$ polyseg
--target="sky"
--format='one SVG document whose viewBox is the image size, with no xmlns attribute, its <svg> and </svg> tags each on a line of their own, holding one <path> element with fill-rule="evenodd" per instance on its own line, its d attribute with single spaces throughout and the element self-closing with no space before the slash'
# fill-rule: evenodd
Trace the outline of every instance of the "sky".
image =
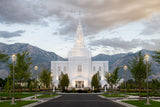
<svg viewBox="0 0 160 107">
<path fill-rule="evenodd" d="M 19 43 L 29 43 L 29 44 L 40 48 L 47 51 L 54 52 L 59 55 L 66 58 L 70 49 L 74 47 L 76 36 L 76 31 L 78 23 L 78 20 L 80 17 L 83 28 L 85 42 L 85 46 L 91 50 L 93 56 L 100 54 L 100 53 L 112 55 L 114 54 L 132 52 L 136 52 L 142 49 L 153 50 L 159 49 L 160 45 L 160 0 L 93 0 L 31 0 L 0 0 L 0 42 L 8 44 Z"/>
</svg>

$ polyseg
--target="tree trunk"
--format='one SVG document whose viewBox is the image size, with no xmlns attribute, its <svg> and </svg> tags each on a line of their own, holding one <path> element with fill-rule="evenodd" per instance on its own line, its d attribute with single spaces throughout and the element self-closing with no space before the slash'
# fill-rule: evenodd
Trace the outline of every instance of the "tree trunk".
<svg viewBox="0 0 160 107">
<path fill-rule="evenodd" d="M 139 100 L 141 100 L 141 82 L 139 82 Z"/>
</svg>

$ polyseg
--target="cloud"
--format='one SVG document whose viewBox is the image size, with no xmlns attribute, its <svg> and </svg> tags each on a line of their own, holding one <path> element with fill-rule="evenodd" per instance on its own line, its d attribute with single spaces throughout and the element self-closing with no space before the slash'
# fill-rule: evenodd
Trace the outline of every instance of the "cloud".
<svg viewBox="0 0 160 107">
<path fill-rule="evenodd" d="M 146 20 L 144 23 L 145 28 L 143 30 L 141 33 L 141 35 L 150 35 L 158 33 L 160 33 L 160 26 L 159 28 L 160 24 L 160 15 L 155 15 L 157 16 L 153 16 L 150 20 Z"/>
<path fill-rule="evenodd" d="M 24 30 L 17 30 L 19 31 L 12 32 L 4 31 L 0 31 L 0 37 L 3 38 L 10 38 L 23 36 L 21 34 L 25 32 Z"/>
<path fill-rule="evenodd" d="M 106 47 L 110 47 L 114 49 L 115 50 L 119 50 L 128 51 L 138 48 L 146 49 L 150 50 L 154 50 L 159 48 L 160 46 L 159 42 L 160 40 L 160 39 L 152 39 L 148 40 L 134 39 L 130 41 L 126 41 L 122 39 L 118 38 L 114 38 L 110 39 L 105 39 L 95 40 L 90 42 L 89 45 L 95 47 L 95 46 L 98 47 L 102 46 L 103 48 Z"/>
<path fill-rule="evenodd" d="M 31 24 L 34 22 L 44 21 L 43 19 L 50 17 L 52 17 L 58 21 L 61 27 L 59 30 L 59 34 L 66 35 L 75 34 L 75 29 L 77 25 L 77 19 L 76 12 L 80 9 L 82 14 L 81 15 L 82 24 L 85 26 L 85 31 L 83 31 L 88 33 L 86 34 L 94 34 L 99 32 L 108 28 L 110 28 L 135 21 L 148 17 L 152 14 L 155 13 L 159 13 L 160 11 L 160 1 L 158 0 L 151 0 L 153 1 L 147 0 L 98 0 L 93 2 L 93 0 L 59 0 L 61 1 L 55 0 L 22 0 L 1 0 L 0 7 L 0 22 L 5 23 L 20 23 Z"/>
</svg>

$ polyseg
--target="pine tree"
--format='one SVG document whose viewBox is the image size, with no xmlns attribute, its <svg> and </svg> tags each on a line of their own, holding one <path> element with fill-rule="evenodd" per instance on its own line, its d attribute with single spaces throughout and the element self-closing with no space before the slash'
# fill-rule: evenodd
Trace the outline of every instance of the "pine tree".
<svg viewBox="0 0 160 107">
<path fill-rule="evenodd" d="M 47 88 L 50 86 L 51 79 L 52 81 L 51 72 L 50 73 L 49 69 L 43 69 L 39 76 L 40 81 L 46 89 Z"/>
<path fill-rule="evenodd" d="M 153 59 L 160 64 L 160 51 L 156 51 L 154 54 L 156 55 L 152 56 Z"/>
<path fill-rule="evenodd" d="M 61 72 L 60 80 L 59 83 L 61 87 L 61 88 L 64 92 L 66 86 L 67 88 L 69 85 L 69 79 L 68 74 L 64 74 Z"/>
<path fill-rule="evenodd" d="M 94 85 L 94 88 L 98 90 L 99 88 L 100 83 L 99 82 L 99 72 L 98 72 L 92 76 L 91 86 L 93 87 Z"/>
</svg>

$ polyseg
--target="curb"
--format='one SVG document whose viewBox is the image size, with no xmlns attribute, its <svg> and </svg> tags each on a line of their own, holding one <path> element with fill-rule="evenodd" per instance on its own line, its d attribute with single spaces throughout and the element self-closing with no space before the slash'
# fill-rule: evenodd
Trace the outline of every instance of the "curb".
<svg viewBox="0 0 160 107">
<path fill-rule="evenodd" d="M 37 101 L 39 102 L 32 103 L 21 107 L 32 107 L 40 104 L 48 101 L 52 99 L 55 99 L 61 97 L 63 95 L 58 95 L 52 98 L 47 99 L 49 100 L 41 100 L 43 99 L 39 100 Z"/>
<path fill-rule="evenodd" d="M 123 100 L 116 100 L 110 99 L 101 95 L 98 95 L 100 98 L 107 99 L 119 104 L 120 104 L 127 107 L 138 107 L 127 103 L 121 102 Z"/>
</svg>

